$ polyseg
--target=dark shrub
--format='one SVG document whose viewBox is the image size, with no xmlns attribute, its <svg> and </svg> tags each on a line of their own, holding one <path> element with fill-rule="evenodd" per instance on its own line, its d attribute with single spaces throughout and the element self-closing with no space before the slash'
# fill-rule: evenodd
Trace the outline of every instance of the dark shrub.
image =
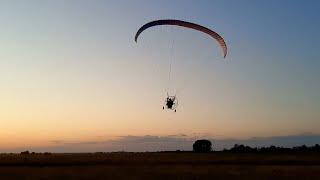
<svg viewBox="0 0 320 180">
<path fill-rule="evenodd" d="M 194 141 L 196 142 L 193 145 L 193 151 L 196 152 L 210 152 L 212 149 L 212 143 L 208 140 L 203 139 L 201 140 Z"/>
<path fill-rule="evenodd" d="M 28 151 L 24 151 L 19 154 L 23 155 L 29 155 L 31 153 Z"/>
</svg>

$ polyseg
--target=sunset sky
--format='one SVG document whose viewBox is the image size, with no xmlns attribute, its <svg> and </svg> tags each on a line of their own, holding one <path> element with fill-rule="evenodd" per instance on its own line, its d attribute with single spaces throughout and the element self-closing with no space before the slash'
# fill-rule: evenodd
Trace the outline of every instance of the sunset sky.
<svg viewBox="0 0 320 180">
<path fill-rule="evenodd" d="M 267 0 L 219 0 L 186 0 L 182 1 L 162 0 L 68 0 L 0 0 L 0 152 L 17 151 L 22 150 L 71 151 L 166 150 L 172 148 L 188 149 L 188 145 L 196 138 L 206 138 L 215 140 L 297 136 L 313 137 L 320 135 L 320 34 L 320 1 L 312 0 Z M 217 42 L 200 32 L 177 27 L 153 27 L 142 33 L 138 43 L 134 43 L 134 34 L 141 25 L 156 19 L 178 19 L 197 23 L 212 29 L 225 38 L 229 51 L 225 60 Z M 177 93 L 179 105 L 176 113 L 162 109 L 167 91 L 171 94 Z M 129 145 L 137 143 L 146 144 L 151 141 L 153 146 L 135 148 Z M 173 58 L 171 81 L 168 77 L 170 57 Z M 79 145 L 76 150 L 67 148 L 75 144 Z"/>
</svg>

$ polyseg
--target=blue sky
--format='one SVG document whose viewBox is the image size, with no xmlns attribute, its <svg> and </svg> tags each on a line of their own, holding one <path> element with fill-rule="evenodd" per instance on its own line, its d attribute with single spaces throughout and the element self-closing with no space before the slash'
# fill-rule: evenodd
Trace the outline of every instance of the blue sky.
<svg viewBox="0 0 320 180">
<path fill-rule="evenodd" d="M 107 140 L 121 136 L 166 136 L 174 134 L 186 134 L 189 138 L 199 133 L 213 139 L 288 136 L 307 133 L 320 134 L 320 65 L 318 51 L 320 47 L 320 12 L 320 2 L 314 0 L 302 1 L 231 1 L 98 1 L 52 1 L 46 0 L 14 1 L 0 1 L 0 83 L 0 124 L 0 148 L 5 149 L 11 148 L 55 146 L 54 140 L 83 142 L 95 141 L 101 137 Z M 225 38 L 229 50 L 227 58 L 223 59 L 217 43 L 203 34 L 188 29 L 169 27 L 158 27 L 147 30 L 141 36 L 138 43 L 134 43 L 134 34 L 140 26 L 151 20 L 168 18 L 179 19 L 197 23 L 213 29 Z M 178 90 L 179 107 L 177 114 L 161 110 L 168 88 L 171 94 Z M 170 57 L 174 57 L 172 79 L 168 81 L 168 65 Z M 170 48 L 174 39 L 173 56 Z"/>
</svg>

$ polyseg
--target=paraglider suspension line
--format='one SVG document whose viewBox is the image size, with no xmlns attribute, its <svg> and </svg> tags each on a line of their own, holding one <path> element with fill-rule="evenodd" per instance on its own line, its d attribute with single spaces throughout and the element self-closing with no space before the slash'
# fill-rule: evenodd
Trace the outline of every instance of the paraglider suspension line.
<svg viewBox="0 0 320 180">
<path fill-rule="evenodd" d="M 169 82 L 168 81 L 170 87 L 171 75 L 172 69 L 173 55 L 174 42 L 174 38 L 172 38 L 171 50 L 170 54 L 170 58 L 169 71 L 169 75 L 168 80 Z"/>
</svg>

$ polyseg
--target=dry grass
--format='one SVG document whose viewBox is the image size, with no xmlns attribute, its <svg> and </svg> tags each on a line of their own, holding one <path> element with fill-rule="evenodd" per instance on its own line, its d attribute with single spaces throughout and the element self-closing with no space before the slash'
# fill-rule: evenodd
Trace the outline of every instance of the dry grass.
<svg viewBox="0 0 320 180">
<path fill-rule="evenodd" d="M 114 153 L 92 154 L 76 154 L 28 155 L 4 154 L 0 155 L 0 179 L 230 179 L 234 178 L 243 179 L 320 179 L 320 154 L 250 154 L 216 153 L 204 154 L 186 153 Z"/>
</svg>

